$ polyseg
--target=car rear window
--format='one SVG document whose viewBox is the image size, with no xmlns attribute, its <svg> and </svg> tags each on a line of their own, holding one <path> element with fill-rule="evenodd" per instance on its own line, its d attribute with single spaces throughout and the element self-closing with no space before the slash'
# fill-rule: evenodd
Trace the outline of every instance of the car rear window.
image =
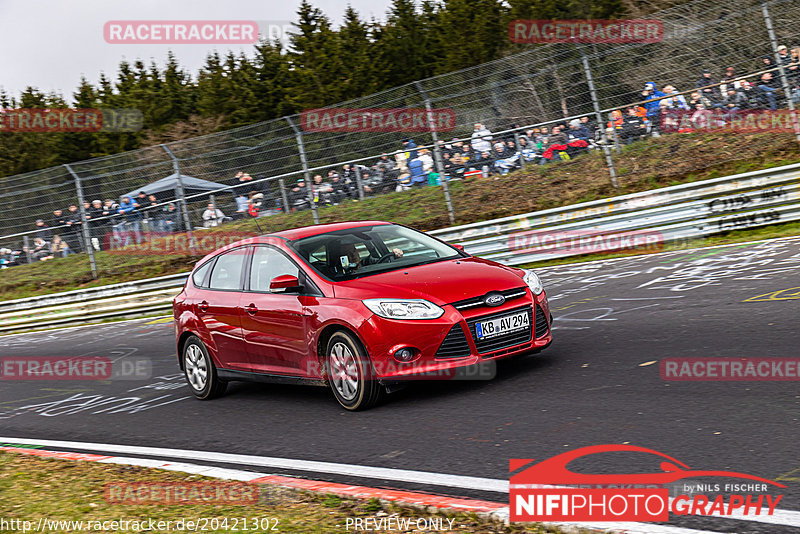
<svg viewBox="0 0 800 534">
<path fill-rule="evenodd" d="M 233 250 L 219 256 L 212 270 L 210 281 L 210 289 L 221 290 L 237 290 L 241 288 L 241 279 L 243 264 L 246 254 L 246 249 L 242 248 Z"/>
<path fill-rule="evenodd" d="M 204 282 L 209 269 L 213 263 L 213 259 L 208 261 L 200 267 L 193 272 L 192 277 L 192 282 L 195 287 L 205 287 Z"/>
</svg>

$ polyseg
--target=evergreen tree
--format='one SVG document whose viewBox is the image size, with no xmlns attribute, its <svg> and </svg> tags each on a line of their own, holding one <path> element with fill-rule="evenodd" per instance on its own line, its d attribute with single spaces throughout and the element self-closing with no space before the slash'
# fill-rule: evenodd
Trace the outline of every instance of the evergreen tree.
<svg viewBox="0 0 800 534">
<path fill-rule="evenodd" d="M 437 38 L 436 47 L 439 52 L 436 63 L 436 73 L 444 73 L 487 62 L 500 57 L 501 52 L 509 41 L 503 7 L 499 0 L 444 0 L 444 5 L 436 14 L 437 30 L 434 34 Z"/>
<path fill-rule="evenodd" d="M 151 77 L 158 82 L 153 87 L 155 94 L 153 117 L 154 125 L 159 127 L 186 119 L 191 115 L 194 106 L 193 97 L 193 88 L 191 84 L 191 76 L 181 68 L 174 54 L 170 51 L 167 56 L 167 60 L 163 74 L 159 73 L 154 64 L 151 70 Z"/>
<path fill-rule="evenodd" d="M 369 29 L 366 23 L 360 20 L 358 13 L 349 5 L 345 12 L 343 25 L 339 30 L 339 55 L 342 67 L 343 78 L 341 82 L 344 98 L 348 99 L 372 93 L 382 88 L 375 76 L 373 47 L 369 37 Z"/>
<path fill-rule="evenodd" d="M 224 114 L 228 110 L 229 90 L 223 63 L 218 51 L 215 51 L 206 57 L 205 63 L 198 76 L 196 104 L 196 108 L 201 116 L 210 116 L 218 114 Z"/>
<path fill-rule="evenodd" d="M 253 120 L 260 121 L 272 119 L 295 113 L 301 110 L 291 108 L 290 95 L 290 75 L 289 64 L 286 56 L 283 52 L 279 40 L 273 43 L 263 40 L 255 45 L 256 54 L 252 61 L 253 71 L 253 91 L 256 103 L 256 107 L 252 111 Z"/>
<path fill-rule="evenodd" d="M 621 0 L 596 0 L 589 2 L 582 0 L 508 0 L 510 7 L 509 20 L 518 19 L 605 19 L 618 18 L 624 15 L 625 9 Z"/>
<path fill-rule="evenodd" d="M 291 102 L 293 107 L 300 110 L 335 103 L 346 98 L 342 88 L 343 66 L 339 59 L 339 36 L 331 27 L 330 21 L 319 9 L 312 6 L 307 0 L 303 0 L 298 11 L 299 20 L 295 25 L 298 31 L 290 36 L 291 47 L 288 53 L 291 76 Z"/>
<path fill-rule="evenodd" d="M 435 40 L 429 33 L 421 22 L 413 0 L 393 0 L 388 15 L 386 24 L 380 29 L 380 35 L 377 41 L 377 61 L 382 67 L 385 73 L 384 81 L 386 87 L 401 85 L 423 78 L 429 77 L 434 70 L 434 63 L 436 52 L 431 45 Z"/>
</svg>

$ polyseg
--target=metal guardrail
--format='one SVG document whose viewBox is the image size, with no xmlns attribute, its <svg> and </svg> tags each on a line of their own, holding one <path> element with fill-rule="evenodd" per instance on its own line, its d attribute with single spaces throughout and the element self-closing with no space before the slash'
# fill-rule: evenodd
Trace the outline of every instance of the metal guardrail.
<svg viewBox="0 0 800 534">
<path fill-rule="evenodd" d="M 4 313 L 19 310 L 28 310 L 53 306 L 66 305 L 119 296 L 136 294 L 148 291 L 182 287 L 187 280 L 188 272 L 154 278 L 125 282 L 116 284 L 58 293 L 10 300 L 0 302 L 0 321 Z"/>
<path fill-rule="evenodd" d="M 429 233 L 448 242 L 462 244 L 467 252 L 509 265 L 516 265 L 586 253 L 586 247 L 548 248 L 557 237 L 581 239 L 589 242 L 598 237 L 633 235 L 645 233 L 662 244 L 684 239 L 701 237 L 732 230 L 800 220 L 800 164 L 790 165 L 642 192 L 434 231 Z"/>
<path fill-rule="evenodd" d="M 657 236 L 661 243 L 710 235 L 726 231 L 800 220 L 800 164 L 795 164 L 605 199 L 433 231 L 428 233 L 449 242 L 463 245 L 469 253 L 510 265 L 515 265 L 587 253 L 584 248 L 546 250 L 541 238 L 556 235 L 576 235 L 589 240 L 598 237 L 646 232 L 651 236 Z M 53 327 L 170 310 L 173 289 L 177 291 L 185 283 L 188 273 L 155 278 L 42 296 L 0 302 L 0 333 Z M 27 316 L 25 310 L 39 310 Z"/>
<path fill-rule="evenodd" d="M 189 273 L 179 274 L 47 295 L 12 300 L 0 302 L 0 334 L 35 330 L 91 323 L 114 319 L 133 317 L 160 312 L 167 313 L 171 312 L 171 300 L 185 283 Z"/>
</svg>

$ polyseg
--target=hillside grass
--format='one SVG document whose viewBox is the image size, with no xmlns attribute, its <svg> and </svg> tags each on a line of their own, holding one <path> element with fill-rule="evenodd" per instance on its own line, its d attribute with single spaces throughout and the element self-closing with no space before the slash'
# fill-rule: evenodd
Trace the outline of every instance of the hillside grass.
<svg viewBox="0 0 800 534">
<path fill-rule="evenodd" d="M 800 145 L 791 134 L 762 133 L 738 135 L 722 132 L 715 134 L 676 134 L 634 143 L 613 154 L 618 174 L 619 189 L 612 187 L 602 152 L 597 151 L 568 161 L 541 166 L 528 165 L 527 168 L 497 179 L 483 178 L 452 182 L 450 189 L 457 224 L 465 224 L 615 196 L 800 162 Z M 0 299 L 11 299 L 159 276 L 188 271 L 202 255 L 151 253 L 142 253 L 134 250 L 124 254 L 103 252 L 96 254 L 98 279 L 92 279 L 88 256 L 79 255 L 0 271 Z M 445 205 L 442 187 L 426 188 L 368 198 L 360 202 L 351 201 L 319 210 L 320 223 L 377 219 L 406 224 L 426 231 L 451 226 Z M 312 212 L 305 211 L 258 219 L 264 233 L 313 224 Z M 731 232 L 712 239 L 727 242 L 737 239 L 760 239 L 764 236 L 797 235 L 800 231 L 795 223 L 753 230 Z M 227 224 L 218 228 L 201 231 L 200 236 L 218 236 L 238 232 L 244 235 L 261 233 L 251 219 Z"/>
</svg>

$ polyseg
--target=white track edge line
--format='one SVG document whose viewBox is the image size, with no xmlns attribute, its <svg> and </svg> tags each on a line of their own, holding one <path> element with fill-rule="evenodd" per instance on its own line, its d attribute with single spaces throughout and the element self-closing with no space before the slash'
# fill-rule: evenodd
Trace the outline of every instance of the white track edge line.
<svg viewBox="0 0 800 534">
<path fill-rule="evenodd" d="M 128 453 L 194 460 L 202 460 L 226 463 L 250 465 L 317 473 L 321 473 L 440 486 L 503 493 L 507 493 L 509 481 L 505 480 L 446 474 L 430 472 L 326 462 L 269 457 L 179 449 L 51 440 L 25 439 L 0 437 L 0 442 L 48 446 L 96 452 Z M 800 511 L 776 509 L 773 516 L 740 517 L 736 516 L 709 516 L 725 519 L 800 527 Z"/>
<path fill-rule="evenodd" d="M 270 475 L 264 473 L 206 466 L 199 464 L 129 457 L 111 457 L 96 462 L 107 464 L 128 465 L 182 472 L 226 480 L 234 480 L 248 482 Z M 580 529 L 599 530 L 606 533 L 621 534 L 724 534 L 719 531 L 698 530 L 664 525 L 629 522 L 578 523 L 564 522 L 543 523 L 549 526 L 554 526 L 569 532 L 576 532 Z M 479 514 L 509 524 L 509 507 L 502 507 L 491 512 Z M 14 439 L 0 438 L 0 440 L 10 442 Z M 33 440 L 27 440 L 26 444 L 34 445 Z"/>
</svg>

